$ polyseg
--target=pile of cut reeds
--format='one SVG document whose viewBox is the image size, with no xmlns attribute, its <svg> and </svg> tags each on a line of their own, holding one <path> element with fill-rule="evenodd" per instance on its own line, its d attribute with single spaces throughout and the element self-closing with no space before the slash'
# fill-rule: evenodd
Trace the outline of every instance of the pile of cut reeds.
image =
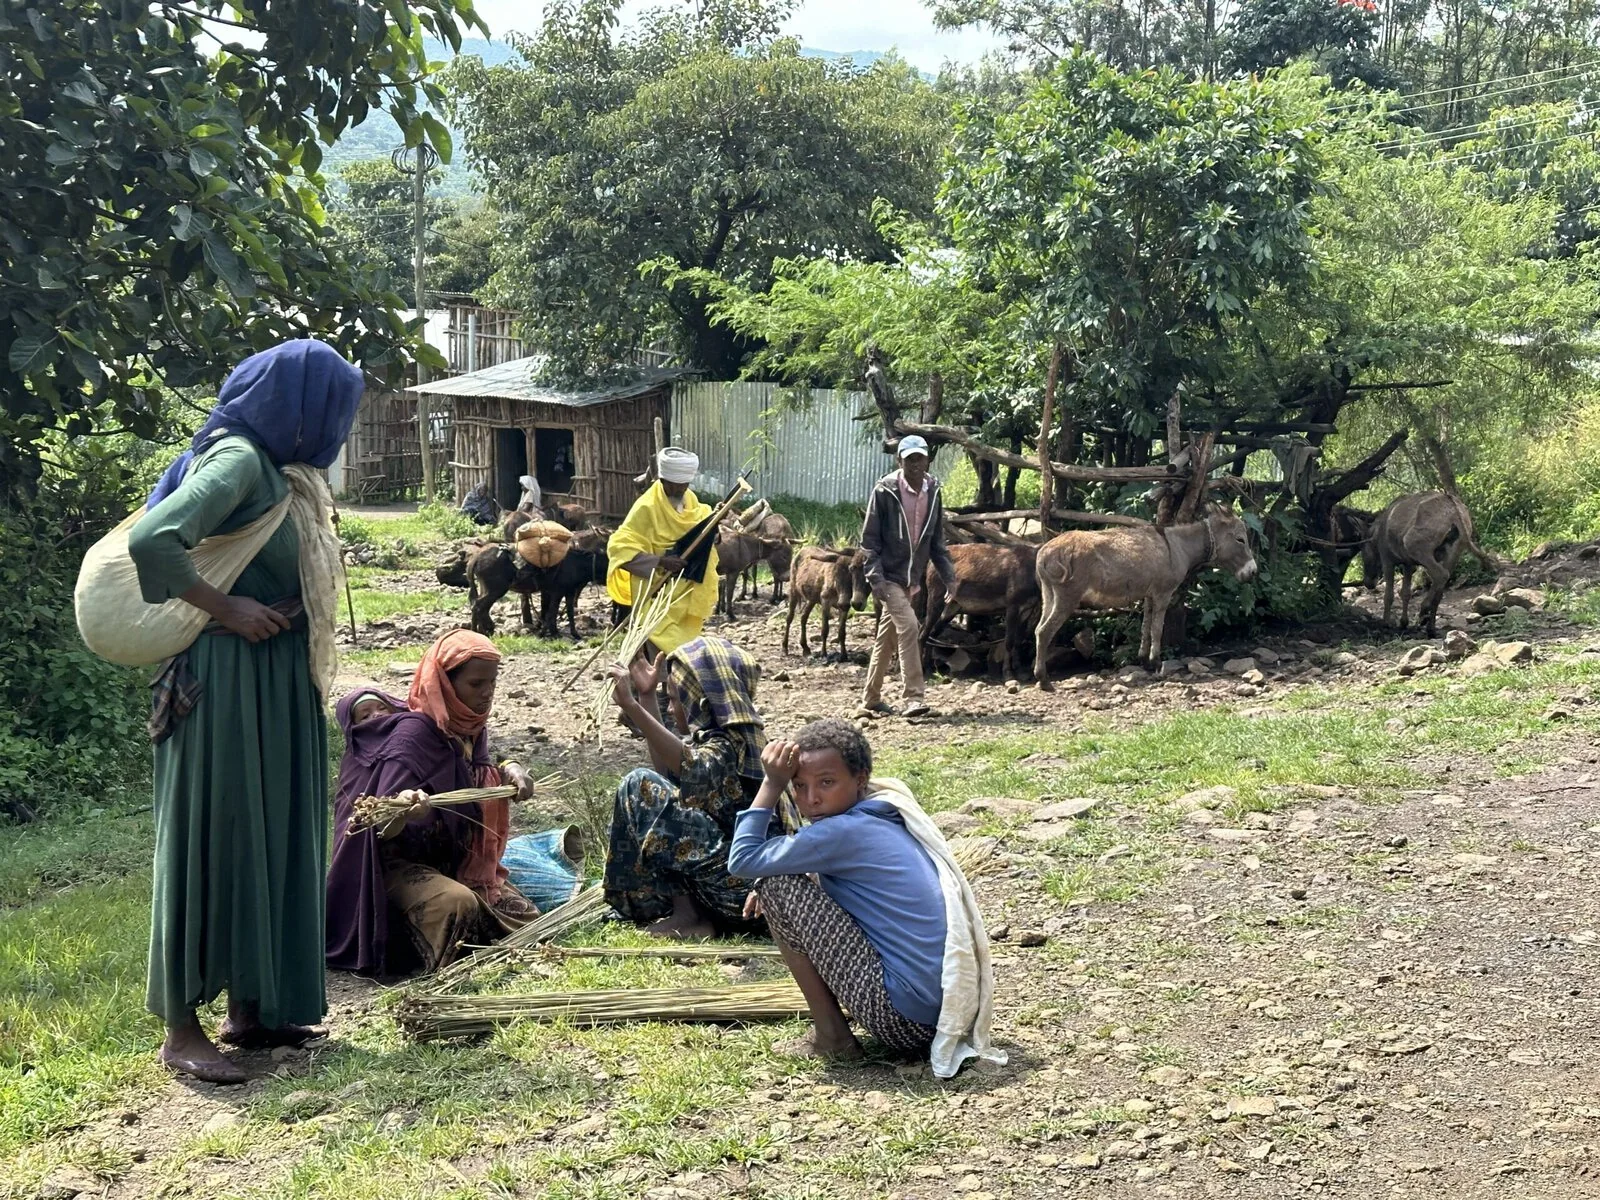
<svg viewBox="0 0 1600 1200">
<path fill-rule="evenodd" d="M 477 970 L 504 962 L 516 953 L 556 940 L 570 932 L 599 920 L 606 907 L 602 886 L 593 884 L 565 903 L 544 913 L 509 934 L 499 942 L 476 954 L 464 957 L 434 974 L 417 980 L 414 990 L 421 992 L 445 992 L 469 980 Z"/>
<path fill-rule="evenodd" d="M 394 1013 L 399 1027 L 412 1038 L 424 1041 L 481 1034 L 515 1021 L 563 1022 L 584 1026 L 643 1021 L 746 1022 L 794 1018 L 808 1012 L 803 994 L 791 979 L 779 982 L 710 987 L 604 990 L 468 996 L 428 993 L 405 995 Z"/>
</svg>

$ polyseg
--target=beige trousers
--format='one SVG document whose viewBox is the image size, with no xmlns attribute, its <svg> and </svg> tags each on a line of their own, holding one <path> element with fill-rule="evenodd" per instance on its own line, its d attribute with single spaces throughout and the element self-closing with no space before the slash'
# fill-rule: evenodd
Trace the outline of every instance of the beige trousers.
<svg viewBox="0 0 1600 1200">
<path fill-rule="evenodd" d="M 901 668 L 903 695 L 906 700 L 921 700 L 924 696 L 925 686 L 919 637 L 919 623 L 906 588 L 887 582 L 882 589 L 883 615 L 879 622 L 869 665 L 862 704 L 869 706 L 881 700 L 883 687 L 891 663 L 898 654 Z"/>
</svg>

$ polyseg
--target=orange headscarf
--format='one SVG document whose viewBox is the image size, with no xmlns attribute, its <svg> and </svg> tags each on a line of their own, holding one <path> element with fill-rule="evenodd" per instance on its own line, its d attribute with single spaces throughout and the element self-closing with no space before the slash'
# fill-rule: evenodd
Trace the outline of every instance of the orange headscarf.
<svg viewBox="0 0 1600 1200">
<path fill-rule="evenodd" d="M 478 714 L 458 698 L 448 673 L 478 658 L 499 664 L 503 656 L 488 638 L 467 630 L 454 630 L 441 636 L 425 653 L 413 679 L 408 698 L 408 708 L 431 717 L 443 733 L 459 744 L 470 762 L 474 743 L 486 726 L 488 714 Z M 499 863 L 509 836 L 509 802 L 502 800 L 480 804 L 482 819 L 458 881 L 480 893 L 491 904 L 497 902 L 506 873 Z M 476 771 L 474 783 L 482 788 L 500 785 L 500 770 L 487 764 Z"/>
</svg>

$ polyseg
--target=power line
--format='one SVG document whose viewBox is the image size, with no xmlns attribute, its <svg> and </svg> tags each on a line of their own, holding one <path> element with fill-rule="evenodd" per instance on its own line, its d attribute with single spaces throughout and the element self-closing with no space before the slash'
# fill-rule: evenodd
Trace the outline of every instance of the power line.
<svg viewBox="0 0 1600 1200">
<path fill-rule="evenodd" d="M 1498 121 L 1493 118 L 1473 124 L 1423 134 L 1413 138 L 1397 138 L 1374 144 L 1374 148 L 1381 151 L 1437 145 L 1458 138 L 1465 141 L 1479 135 L 1505 132 L 1545 124 L 1548 120 L 1543 115 L 1508 122 Z"/>
<path fill-rule="evenodd" d="M 1534 82 L 1514 83 L 1505 86 L 1506 80 L 1520 78 L 1515 76 L 1489 81 L 1489 89 L 1472 94 L 1463 94 L 1442 99 L 1386 110 L 1385 116 L 1398 116 L 1458 104 L 1475 103 L 1532 87 L 1549 86 L 1563 82 L 1588 78 L 1590 72 L 1600 69 L 1600 60 L 1580 67 L 1558 69 L 1573 71 L 1570 76 Z"/>
<path fill-rule="evenodd" d="M 1529 150 L 1539 147 L 1557 146 L 1584 139 L 1594 139 L 1597 135 L 1592 131 L 1582 131 L 1564 135 L 1558 138 L 1539 140 L 1516 146 L 1496 147 L 1485 150 L 1438 158 L 1431 161 L 1441 165 L 1446 165 L 1472 161 L 1493 155 Z"/>
<path fill-rule="evenodd" d="M 1600 64 L 1600 59 L 1576 67 L 1571 64 L 1516 75 L 1504 76 L 1487 82 L 1490 87 L 1498 87 L 1516 80 L 1529 79 L 1540 76 L 1578 70 L 1587 70 Z M 1449 92 L 1458 92 L 1467 85 L 1447 85 L 1411 93 L 1401 98 L 1409 101 L 1419 97 Z M 1333 107 L 1329 111 L 1342 111 L 1366 106 L 1362 103 L 1353 102 Z M 1456 99 L 1471 100 L 1478 97 L 1463 95 L 1458 97 L 1449 97 L 1439 104 L 1449 103 Z M 1396 112 L 1411 111 L 1404 109 L 1390 111 Z M 1533 84 L 1524 84 L 1523 86 L 1538 86 Z M 1432 107 L 1437 105 L 1418 106 Z"/>
</svg>

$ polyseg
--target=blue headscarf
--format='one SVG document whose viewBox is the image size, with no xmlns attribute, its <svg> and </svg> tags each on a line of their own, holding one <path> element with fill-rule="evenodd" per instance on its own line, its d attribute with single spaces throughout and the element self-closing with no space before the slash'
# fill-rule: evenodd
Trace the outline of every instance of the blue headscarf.
<svg viewBox="0 0 1600 1200">
<path fill-rule="evenodd" d="M 240 435 L 257 444 L 279 467 L 300 462 L 324 470 L 333 464 L 352 427 L 364 385 L 362 373 L 325 343 L 308 339 L 291 340 L 246 358 L 226 379 L 217 404 L 187 450 L 167 469 L 146 503 L 151 509 L 180 485 L 192 459 L 223 436 Z"/>
</svg>

